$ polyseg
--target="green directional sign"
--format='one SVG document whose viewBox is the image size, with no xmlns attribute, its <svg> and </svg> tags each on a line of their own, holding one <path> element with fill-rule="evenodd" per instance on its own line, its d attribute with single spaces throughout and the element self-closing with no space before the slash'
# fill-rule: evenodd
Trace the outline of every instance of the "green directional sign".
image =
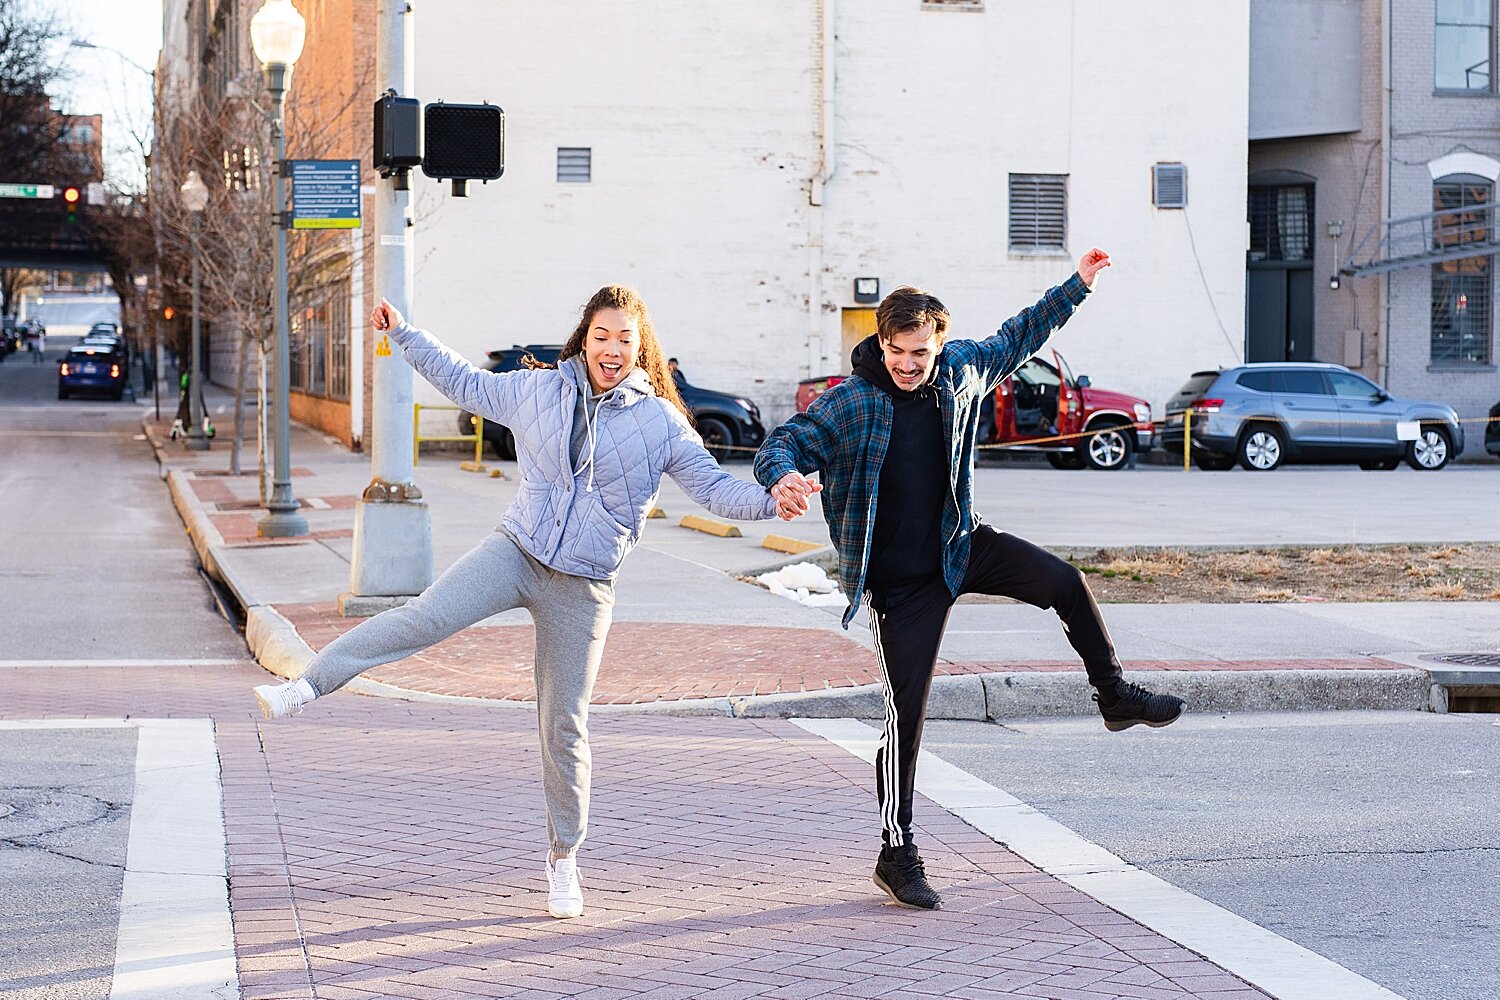
<svg viewBox="0 0 1500 1000">
<path fill-rule="evenodd" d="M 4 183 L 0 183 L 0 198 L 50 199 L 54 197 L 54 185 L 35 185 Z"/>
</svg>

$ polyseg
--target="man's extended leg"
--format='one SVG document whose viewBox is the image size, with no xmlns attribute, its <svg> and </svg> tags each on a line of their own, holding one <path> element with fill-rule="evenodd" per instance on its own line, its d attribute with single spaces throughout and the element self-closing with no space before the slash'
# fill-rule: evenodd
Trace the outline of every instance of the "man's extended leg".
<svg viewBox="0 0 1500 1000">
<path fill-rule="evenodd" d="M 1176 720 L 1185 706 L 1181 699 L 1168 695 L 1152 693 L 1123 680 L 1121 668 L 1100 611 L 1081 572 L 1063 560 L 1018 537 L 981 525 L 971 536 L 971 557 L 961 592 L 1010 597 L 1043 609 L 1050 608 L 1057 612 L 1070 644 L 1082 659 L 1108 729 L 1118 730 L 1139 724 L 1160 727 Z"/>
<path fill-rule="evenodd" d="M 885 722 L 876 756 L 876 788 L 884 844 L 875 874 L 875 883 L 904 905 L 927 909 L 939 908 L 941 899 L 926 881 L 921 859 L 911 839 L 912 809 L 916 768 L 932 677 L 952 598 L 940 576 L 915 587 L 871 593 L 867 603 L 885 699 Z"/>
</svg>

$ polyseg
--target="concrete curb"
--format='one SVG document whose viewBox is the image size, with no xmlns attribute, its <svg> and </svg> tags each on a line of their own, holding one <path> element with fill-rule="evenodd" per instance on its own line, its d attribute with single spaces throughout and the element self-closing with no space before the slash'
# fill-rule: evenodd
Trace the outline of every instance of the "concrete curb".
<svg viewBox="0 0 1500 1000">
<path fill-rule="evenodd" d="M 1413 664 L 1410 669 L 1396 670 L 1131 671 L 1131 680 L 1185 697 L 1192 712 L 1371 709 L 1432 710 L 1433 682 L 1428 669 Z M 929 700 L 929 719 L 973 721 L 1087 715 L 1092 712 L 1091 689 L 1081 671 L 1027 672 L 935 676 Z M 223 568 L 216 553 L 225 543 L 181 471 L 162 463 L 163 477 L 205 573 L 229 589 L 246 613 L 245 641 L 252 656 L 270 673 L 288 679 L 298 676 L 315 654 L 290 623 L 271 606 L 258 604 Z M 820 690 L 591 706 L 592 714 L 631 714 L 757 718 L 884 718 L 884 698 L 879 684 Z M 423 692 L 357 677 L 345 689 L 367 695 L 423 702 L 534 709 L 534 703 Z M 836 571 L 836 552 L 826 548 L 769 562 L 764 568 L 742 574 L 755 575 L 806 560 Z M 162 462 L 161 446 L 147 428 L 147 437 Z"/>
<path fill-rule="evenodd" d="M 1381 709 L 1421 711 L 1429 707 L 1431 680 L 1423 669 L 1400 670 L 1132 671 L 1131 680 L 1186 698 L 1190 712 Z M 981 721 L 1092 715 L 1091 690 L 1082 671 L 949 675 L 934 677 L 927 718 L 943 720 Z M 590 714 L 621 715 L 724 716 L 739 718 L 846 718 L 878 720 L 884 717 L 884 698 L 879 684 L 848 688 L 628 704 L 595 704 Z M 315 655 L 290 622 L 271 607 L 247 608 L 246 641 L 255 659 L 272 674 L 289 679 L 298 676 Z M 358 693 L 421 702 L 535 710 L 535 703 L 478 697 L 432 694 L 358 677 L 345 688 Z"/>
</svg>

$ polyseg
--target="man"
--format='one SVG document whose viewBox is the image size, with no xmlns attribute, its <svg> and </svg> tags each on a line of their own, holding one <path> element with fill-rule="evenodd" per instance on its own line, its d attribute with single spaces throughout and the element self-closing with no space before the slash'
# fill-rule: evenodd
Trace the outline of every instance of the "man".
<svg viewBox="0 0 1500 1000">
<path fill-rule="evenodd" d="M 930 683 L 949 611 L 961 593 L 997 594 L 1056 611 L 1075 651 L 1081 656 L 1107 729 L 1117 731 L 1139 724 L 1162 727 L 1180 716 L 1185 702 L 1126 683 L 1097 605 L 1077 568 L 1023 540 L 981 523 L 971 508 L 974 447 L 982 403 L 1004 379 L 1036 352 L 1085 298 L 1110 257 L 1096 247 L 1084 255 L 1075 274 L 981 342 L 945 339 L 950 315 L 935 296 L 912 287 L 898 288 L 877 309 L 877 331 L 853 349 L 853 374 L 772 433 L 756 455 L 755 474 L 783 506 L 805 511 L 809 495 L 821 488 L 823 508 L 839 555 L 840 587 L 851 602 L 843 626 L 847 627 L 862 600 L 867 606 L 885 691 L 886 720 L 876 758 L 876 782 L 883 840 L 873 880 L 899 904 L 931 910 L 941 906 L 911 837 L 914 776 Z M 821 471 L 820 485 L 803 477 Z"/>
<path fill-rule="evenodd" d="M 680 371 L 677 357 L 670 357 L 667 362 L 670 375 L 676 386 L 680 388 L 686 384 L 685 375 Z"/>
</svg>

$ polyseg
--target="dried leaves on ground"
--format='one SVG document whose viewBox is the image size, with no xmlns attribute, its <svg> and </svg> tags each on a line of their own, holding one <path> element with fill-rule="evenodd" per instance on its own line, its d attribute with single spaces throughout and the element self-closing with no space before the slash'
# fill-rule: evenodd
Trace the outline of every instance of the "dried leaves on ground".
<svg viewBox="0 0 1500 1000">
<path fill-rule="evenodd" d="M 1117 603 L 1212 603 L 1326 601 L 1459 601 L 1500 600 L 1500 544 L 1475 543 L 1455 545 L 1346 546 L 1327 548 L 1290 547 L 1213 551 L 1176 549 L 1101 550 L 1088 557 L 1071 559 L 1086 575 L 1097 601 Z"/>
</svg>

